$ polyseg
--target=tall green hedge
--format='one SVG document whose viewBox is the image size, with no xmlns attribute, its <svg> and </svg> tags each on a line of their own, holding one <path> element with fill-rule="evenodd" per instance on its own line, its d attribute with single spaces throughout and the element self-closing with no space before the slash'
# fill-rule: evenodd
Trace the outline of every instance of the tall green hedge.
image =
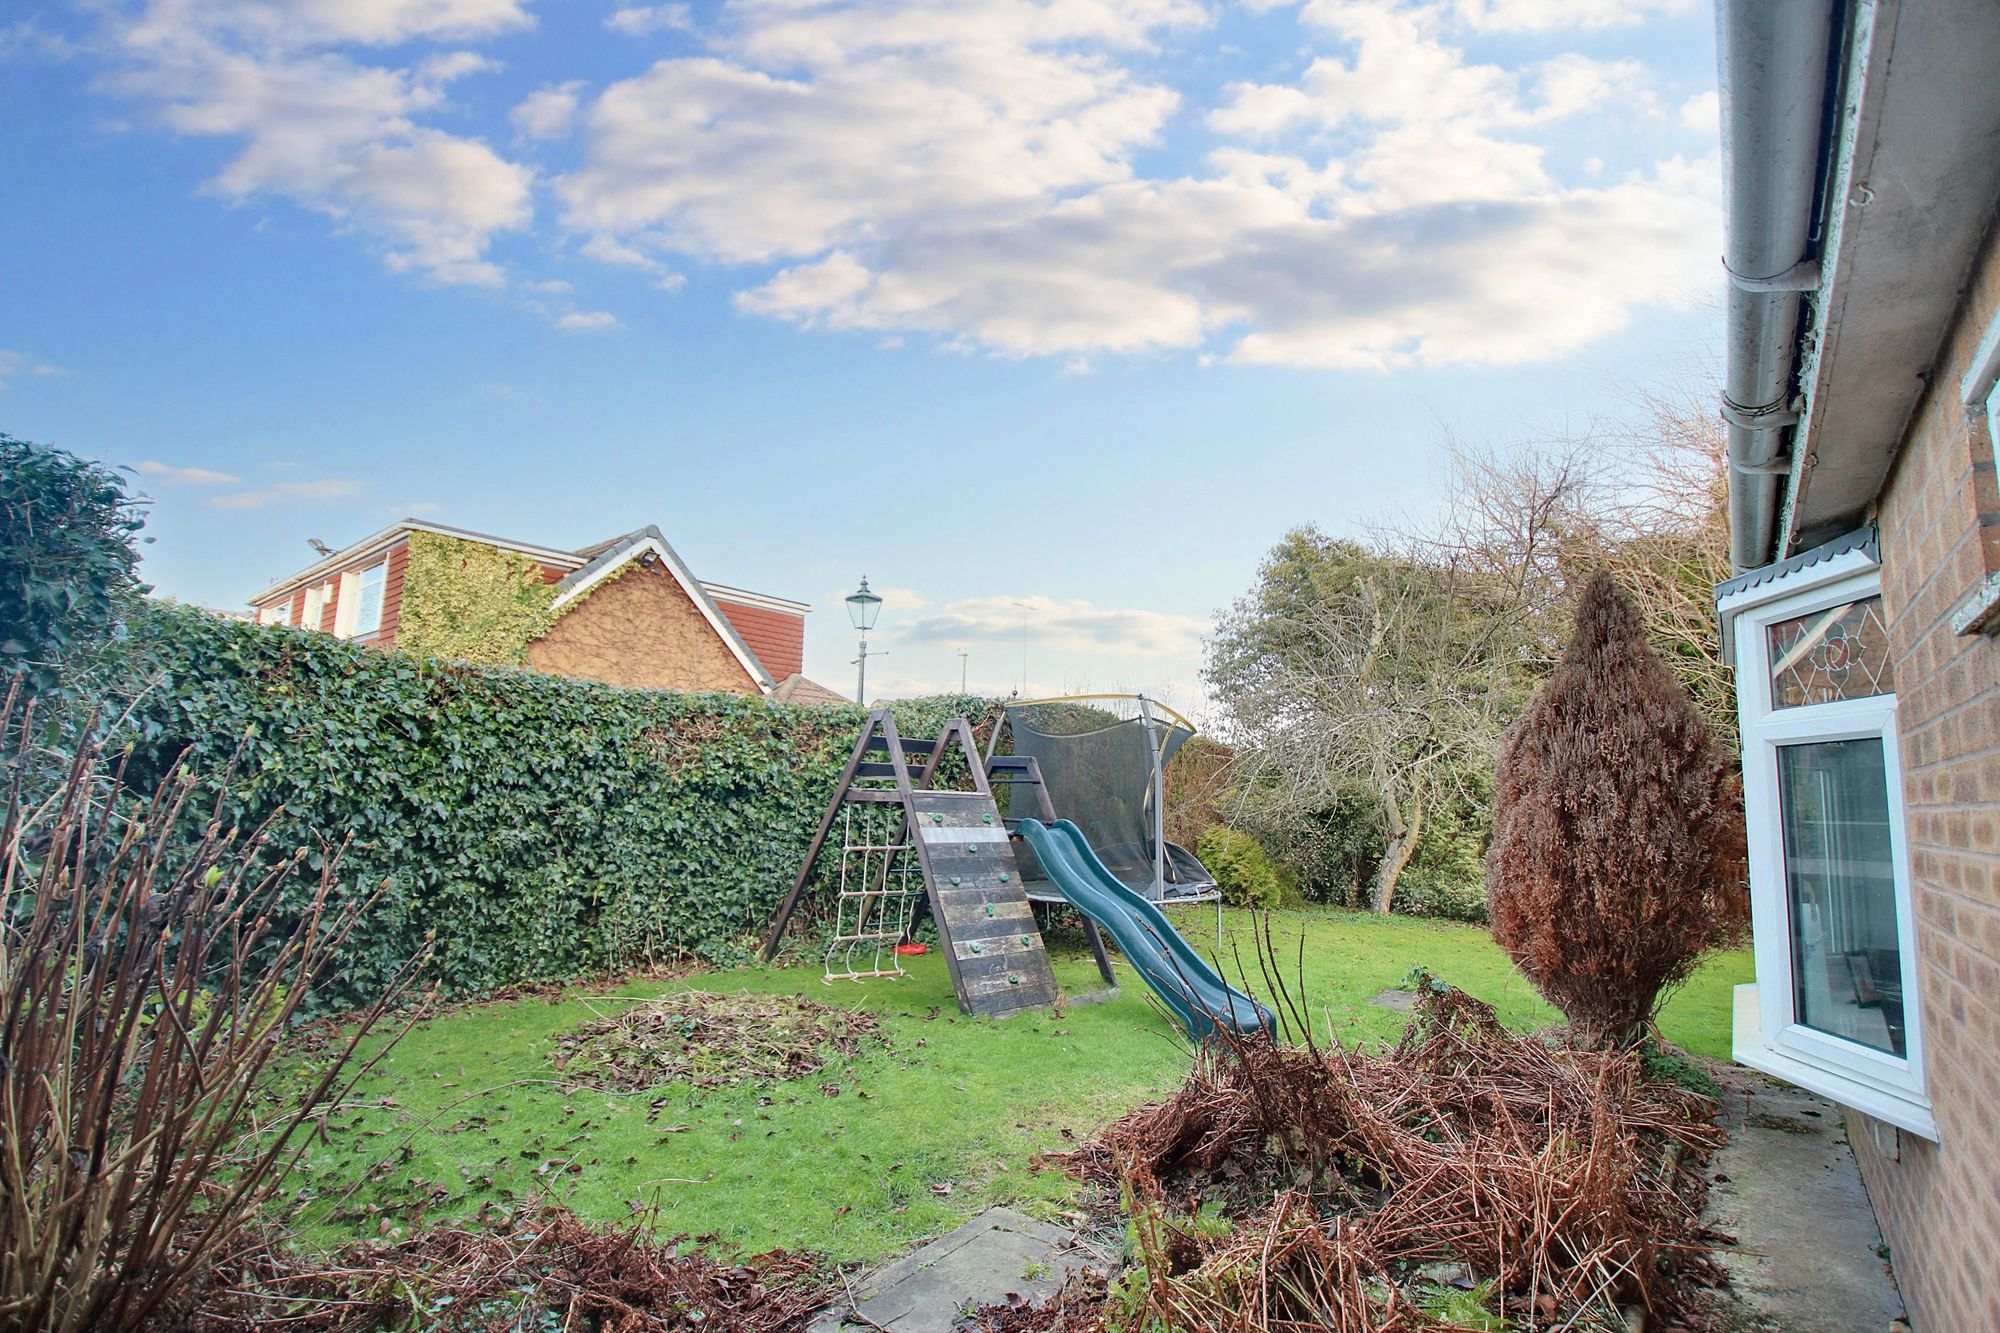
<svg viewBox="0 0 2000 1333">
<path fill-rule="evenodd" d="M 860 709 L 770 705 L 758 698 L 621 689 L 587 681 L 360 648 L 325 634 L 232 621 L 190 608 L 147 603 L 131 628 L 138 670 L 104 686 L 119 704 L 132 699 L 123 740 L 132 747 L 127 784 L 144 792 L 181 759 L 199 776 L 204 801 L 221 800 L 224 818 L 247 829 L 277 812 L 275 847 L 305 849 L 309 869 L 351 836 L 339 866 L 344 892 L 382 894 L 347 946 L 326 1005 L 365 1000 L 430 938 L 436 981 L 451 994 L 574 977 L 687 954 L 722 962 L 742 960 L 792 879 L 864 718 Z M 907 734 L 932 736 L 950 714 L 985 715 L 991 701 L 943 696 L 893 704 Z M 317 877 L 300 876 L 292 908 Z"/>
<path fill-rule="evenodd" d="M 137 577 L 136 535 L 142 524 L 138 501 L 127 495 L 125 479 L 114 471 L 71 453 L 0 433 L 0 687 L 18 672 L 32 691 L 60 694 L 78 656 L 103 650 L 116 636 L 119 615 L 129 597 L 145 590 Z"/>
<path fill-rule="evenodd" d="M 229 820 L 247 828 L 278 810 L 277 847 L 304 847 L 315 869 L 325 848 L 351 837 L 340 878 L 356 894 L 383 886 L 381 900 L 346 947 L 333 1002 L 364 998 L 433 935 L 437 980 L 453 993 L 572 977 L 684 952 L 722 961 L 738 957 L 790 882 L 856 733 L 859 711 L 771 706 L 756 698 L 641 691 L 507 669 L 474 667 L 355 647 L 326 635 L 224 620 L 193 609 L 149 605 L 132 635 L 145 646 L 145 678 L 129 720 L 130 786 L 145 788 L 183 755 Z"/>
</svg>

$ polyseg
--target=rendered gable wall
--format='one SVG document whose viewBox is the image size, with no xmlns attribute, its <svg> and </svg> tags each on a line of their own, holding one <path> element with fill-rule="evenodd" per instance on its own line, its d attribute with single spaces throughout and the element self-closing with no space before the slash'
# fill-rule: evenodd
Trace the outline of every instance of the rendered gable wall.
<svg viewBox="0 0 2000 1333">
<path fill-rule="evenodd" d="M 528 646 L 523 664 L 534 670 L 589 679 L 626 687 L 761 694 L 759 687 L 665 567 L 632 564 L 599 584 L 563 613 L 549 632 Z"/>
<path fill-rule="evenodd" d="M 2000 312 L 2000 251 L 1988 243 L 1878 504 L 1883 590 L 1895 667 L 1907 837 L 1914 898 L 1928 1087 L 1940 1141 L 1932 1143 L 1850 1112 L 1850 1134 L 1917 1327 L 1926 1333 L 2000 1329 L 2000 951 L 2000 642 L 1990 635 L 1955 633 L 1952 616 L 2000 565 L 2000 497 L 1987 422 L 1960 402 L 1959 385 L 1984 331 Z"/>
</svg>

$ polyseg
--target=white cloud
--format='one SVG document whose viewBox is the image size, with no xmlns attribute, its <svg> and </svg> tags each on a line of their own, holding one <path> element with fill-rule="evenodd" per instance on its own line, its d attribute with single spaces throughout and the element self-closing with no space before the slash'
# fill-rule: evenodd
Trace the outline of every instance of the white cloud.
<svg viewBox="0 0 2000 1333">
<path fill-rule="evenodd" d="M 554 321 L 555 327 L 562 332 L 602 332 L 618 329 L 622 325 L 615 315 L 602 311 L 572 311 L 560 315 Z"/>
<path fill-rule="evenodd" d="M 660 5 L 620 7 L 604 20 L 606 28 L 629 36 L 638 37 L 669 29 L 689 29 L 693 26 L 690 8 L 687 4 L 672 3 Z"/>
<path fill-rule="evenodd" d="M 943 352 L 1054 356 L 1079 369 L 1106 355 L 1185 350 L 1200 360 L 1347 368 L 1518 362 L 1560 355 L 1625 324 L 1644 306 L 1687 301 L 1706 289 L 1720 220 L 1713 163 L 1618 155 L 1617 135 L 1641 144 L 1662 108 L 1645 65 L 1563 47 L 1564 33 L 1624 28 L 1687 10 L 1693 0 L 1302 0 L 1296 14 L 1308 44 L 1296 75 L 1233 85 L 1190 107 L 1158 52 L 1215 21 L 1202 0 L 729 0 L 677 55 L 590 92 L 581 80 L 544 82 L 511 109 L 515 154 L 577 134 L 577 165 L 553 180 L 463 131 L 453 96 L 496 65 L 463 45 L 532 26 L 526 0 L 140 0 L 140 15 L 116 31 L 125 60 L 114 82 L 174 130 L 235 145 L 211 188 L 233 200 L 281 196 L 373 241 L 390 266 L 444 282 L 495 286 L 563 332 L 618 328 L 617 318 L 504 267 L 497 246 L 534 226 L 538 190 L 548 187 L 564 234 L 560 252 L 627 269 L 671 293 L 693 263 L 737 271 L 736 309 L 806 328 L 865 332 L 883 346 L 916 335 Z M 692 10 L 669 3 L 608 5 L 606 26 L 633 36 L 694 27 Z M 1153 152 L 1185 129 L 1208 135 L 1206 156 L 1152 172 Z M 1494 32 L 1536 39 L 1486 43 L 1472 60 L 1467 42 Z M 1694 98 L 1679 110 L 1688 125 L 1707 113 Z"/>
<path fill-rule="evenodd" d="M 180 133 L 241 141 L 242 148 L 209 184 L 217 192 L 238 201 L 265 193 L 287 197 L 377 239 L 390 266 L 450 283 L 499 285 L 504 276 L 485 254 L 494 235 L 520 229 L 530 221 L 532 173 L 480 142 L 426 125 L 419 118 L 442 107 L 451 83 L 495 68 L 488 59 L 468 51 L 437 51 L 405 67 L 369 64 L 313 44 L 325 42 L 393 44 L 419 37 L 482 35 L 526 25 L 528 16 L 511 0 L 157 0 L 120 33 L 126 63 L 110 85 L 152 108 L 163 125 Z"/>
<path fill-rule="evenodd" d="M 200 467 L 183 467 L 147 460 L 134 464 L 134 470 L 141 475 L 171 486 L 176 485 L 211 486 L 238 484 L 241 479 L 236 475 Z"/>
<path fill-rule="evenodd" d="M 510 114 L 510 121 L 519 132 L 530 139 L 543 140 L 557 138 L 567 133 L 573 124 L 578 105 L 582 81 L 570 81 L 537 89 L 515 107 Z"/>
<path fill-rule="evenodd" d="M 1719 94 L 1715 89 L 1691 96 L 1680 106 L 1679 117 L 1685 128 L 1706 134 L 1718 134 L 1721 116 Z"/>
<path fill-rule="evenodd" d="M 279 483 L 268 488 L 232 493 L 210 497 L 205 503 L 211 507 L 228 510 L 246 510 L 262 508 L 287 500 L 325 501 L 353 498 L 362 490 L 356 481 L 336 479 L 323 479 L 300 482 Z"/>
<path fill-rule="evenodd" d="M 1453 0 L 1454 14 L 1473 29 L 1496 32 L 1541 33 L 1578 29 L 1602 29 L 1634 26 L 1653 18 L 1689 14 L 1698 11 L 1702 0 Z"/>
<path fill-rule="evenodd" d="M 1207 622 L 1198 618 L 1144 610 L 1100 607 L 1086 600 L 1062 600 L 1041 596 L 964 598 L 946 603 L 935 611 L 896 628 L 895 637 L 904 644 L 949 646 L 1020 645 L 1025 615 L 1029 645 L 1034 654 L 1113 656 L 1197 656 Z"/>
<path fill-rule="evenodd" d="M 281 50 L 336 43 L 389 46 L 417 39 L 467 40 L 533 27 L 533 18 L 518 0 L 153 0 L 125 32 L 128 45 L 139 50 L 182 51 L 194 42 L 215 37 L 267 50 Z"/>
<path fill-rule="evenodd" d="M 0 392 L 6 391 L 12 380 L 25 376 L 38 377 L 53 377 L 64 373 L 57 367 L 17 351 L 0 348 Z"/>
<path fill-rule="evenodd" d="M 588 114 L 589 150 L 583 167 L 559 184 L 569 226 L 586 235 L 610 235 L 638 251 L 673 249 L 739 263 L 817 254 L 910 223 L 949 218 L 990 223 L 1033 216 L 1064 191 L 1128 178 L 1130 153 L 1154 139 L 1179 96 L 1071 46 L 1086 39 L 1136 45 L 1152 30 L 1200 22 L 1202 15 L 1188 0 L 1109 0 L 1088 6 L 988 0 L 941 8 L 919 0 L 854 7 L 795 8 L 768 0 L 747 6 L 745 25 L 721 45 L 736 56 L 666 60 L 605 90 Z"/>
<path fill-rule="evenodd" d="M 1232 86 L 1205 119 L 1222 141 L 1192 173 L 1147 179 L 1134 164 L 1180 109 L 1179 93 L 1136 71 L 1146 44 L 1205 21 L 1176 0 L 1111 0 L 1090 7 L 976 0 L 943 11 L 924 0 L 812 5 L 746 0 L 704 57 L 658 61 L 644 75 L 612 84 L 586 111 L 584 165 L 556 184 L 566 223 L 592 258 L 655 265 L 677 256 L 768 268 L 735 295 L 739 310 L 816 329 L 931 335 L 939 348 L 1078 358 L 1179 348 L 1264 364 L 1380 369 L 1415 363 L 1509 363 L 1560 355 L 1627 323 L 1642 304 L 1685 302 L 1704 290 L 1718 226 L 1713 164 L 1669 160 L 1583 185 L 1558 178 L 1543 141 L 1551 126 L 1585 116 L 1640 119 L 1657 108 L 1644 66 L 1559 51 L 1513 67 L 1469 61 L 1457 36 L 1471 25 L 1529 27 L 1529 9 L 1495 4 L 1473 11 L 1390 0 L 1311 0 L 1302 17 L 1331 44 L 1292 83 Z M 1638 9 L 1599 6 L 1585 26 L 1605 26 Z"/>
</svg>

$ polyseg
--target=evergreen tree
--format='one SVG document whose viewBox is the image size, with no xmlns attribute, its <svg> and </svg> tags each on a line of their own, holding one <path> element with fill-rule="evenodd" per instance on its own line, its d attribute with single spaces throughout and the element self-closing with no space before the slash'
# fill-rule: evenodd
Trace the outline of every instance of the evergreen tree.
<svg viewBox="0 0 2000 1333">
<path fill-rule="evenodd" d="M 1491 934 L 1547 998 L 1566 1013 L 1580 1042 L 1624 1047 L 1642 1039 L 1664 995 L 1687 978 L 1703 954 L 1735 937 L 1747 916 L 1744 828 L 1734 766 L 1715 742 L 1684 689 L 1650 645 L 1640 612 L 1606 572 L 1599 571 L 1579 599 L 1573 638 L 1554 674 L 1505 738 L 1495 778 L 1495 828 L 1486 866 Z"/>
</svg>

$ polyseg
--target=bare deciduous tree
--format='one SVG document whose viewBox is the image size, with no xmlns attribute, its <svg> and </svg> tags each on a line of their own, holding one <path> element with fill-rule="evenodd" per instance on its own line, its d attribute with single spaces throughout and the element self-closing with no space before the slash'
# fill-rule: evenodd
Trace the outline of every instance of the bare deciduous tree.
<svg viewBox="0 0 2000 1333">
<path fill-rule="evenodd" d="M 1386 841 L 1369 891 L 1373 910 L 1386 913 L 1430 811 L 1444 800 L 1474 798 L 1502 730 L 1523 705 L 1555 645 L 1547 630 L 1560 594 L 1557 528 L 1592 481 L 1582 455 L 1551 451 L 1507 459 L 1456 451 L 1452 504 L 1433 528 L 1372 550 L 1304 528 L 1288 535 L 1260 572 L 1259 587 L 1223 617 L 1211 647 L 1206 675 L 1237 751 L 1237 797 L 1265 818 L 1303 818 L 1357 789 L 1365 791 L 1381 816 Z"/>
<path fill-rule="evenodd" d="M 1482 802 L 1501 734 L 1552 670 L 1567 638 L 1576 591 L 1599 569 L 1609 569 L 1629 591 L 1653 630 L 1653 644 L 1693 695 L 1705 721 L 1722 737 L 1734 737 L 1731 683 L 1713 634 L 1712 588 L 1728 574 L 1722 435 L 1693 392 L 1645 399 L 1646 419 L 1637 427 L 1547 439 L 1503 450 L 1447 442 L 1451 476 L 1438 514 L 1384 525 L 1365 543 L 1333 540 L 1309 526 L 1286 535 L 1260 569 L 1256 587 L 1219 619 L 1205 671 L 1226 737 L 1236 749 L 1234 815 L 1279 830 L 1365 791 L 1385 837 L 1369 896 L 1375 911 L 1387 911 L 1428 816 L 1445 800 Z"/>
</svg>

